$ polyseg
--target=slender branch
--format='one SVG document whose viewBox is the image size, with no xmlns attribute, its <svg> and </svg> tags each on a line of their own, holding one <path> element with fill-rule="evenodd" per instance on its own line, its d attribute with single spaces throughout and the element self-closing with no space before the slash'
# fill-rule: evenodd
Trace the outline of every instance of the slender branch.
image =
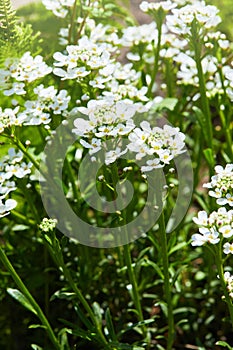
<svg viewBox="0 0 233 350">
<path fill-rule="evenodd" d="M 217 253 L 215 254 L 216 260 L 216 264 L 220 281 L 224 295 L 226 302 L 228 306 L 228 310 L 229 310 L 232 327 L 233 327 L 233 306 L 232 301 L 230 297 L 227 289 L 226 284 L 224 277 L 223 262 L 222 264 L 223 259 L 222 258 L 222 254 L 221 245 L 219 244 L 217 248 Z"/>
<path fill-rule="evenodd" d="M 60 350 L 60 346 L 58 341 L 46 317 L 40 307 L 35 300 L 17 273 L 1 247 L 0 248 L 0 258 L 3 264 L 8 271 L 18 287 L 23 294 L 31 305 L 40 321 L 41 321 L 42 325 L 44 325 L 48 335 L 51 341 L 54 346 L 54 349 L 59 350 Z"/>
<path fill-rule="evenodd" d="M 164 280 L 164 289 L 167 306 L 168 329 L 167 350 L 171 350 L 174 340 L 175 333 L 174 322 L 173 310 L 172 301 L 171 286 L 170 282 L 169 265 L 168 255 L 167 238 L 166 227 L 165 229 L 164 213 L 162 212 L 158 221 L 159 224 L 160 240 L 162 255 L 163 266 Z"/>
</svg>

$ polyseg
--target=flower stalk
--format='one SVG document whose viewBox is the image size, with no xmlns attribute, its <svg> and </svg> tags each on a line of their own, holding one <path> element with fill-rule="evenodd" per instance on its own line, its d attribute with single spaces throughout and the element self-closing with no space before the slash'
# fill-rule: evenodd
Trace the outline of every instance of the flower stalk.
<svg viewBox="0 0 233 350">
<path fill-rule="evenodd" d="M 205 118 L 206 130 L 203 132 L 206 132 L 208 136 L 208 140 L 209 142 L 208 147 L 213 150 L 213 136 L 212 123 L 210 111 L 209 101 L 207 97 L 206 88 L 206 83 L 202 65 L 202 40 L 200 37 L 199 31 L 199 27 L 197 22 L 195 18 L 191 25 L 191 36 L 190 38 L 191 44 L 194 50 L 194 59 L 195 59 L 198 76 L 199 82 L 199 86 L 201 98 L 201 102 L 203 113 L 206 119 Z"/>
<path fill-rule="evenodd" d="M 33 297 L 19 276 L 12 265 L 5 253 L 3 249 L 0 246 L 0 259 L 5 267 L 9 273 L 22 293 L 31 305 L 37 316 L 40 320 L 42 324 L 45 328 L 51 342 L 56 350 L 60 350 L 60 346 L 58 340 L 55 335 L 52 329 L 50 324 L 42 310 Z"/>
<path fill-rule="evenodd" d="M 173 309 L 172 300 L 171 285 L 170 280 L 169 265 L 168 252 L 167 239 L 167 235 L 165 226 L 164 213 L 162 212 L 158 221 L 159 225 L 160 240 L 162 256 L 163 267 L 164 281 L 164 289 L 165 297 L 167 305 L 167 309 L 168 329 L 167 346 L 167 350 L 171 350 L 173 345 L 175 335 L 174 320 Z"/>
<path fill-rule="evenodd" d="M 218 274 L 223 292 L 224 293 L 224 297 L 227 304 L 230 316 L 232 326 L 233 328 L 233 305 L 232 300 L 229 295 L 229 293 L 226 286 L 226 282 L 224 278 L 224 274 L 222 252 L 221 244 L 218 244 L 216 251 L 215 258 Z"/>
</svg>

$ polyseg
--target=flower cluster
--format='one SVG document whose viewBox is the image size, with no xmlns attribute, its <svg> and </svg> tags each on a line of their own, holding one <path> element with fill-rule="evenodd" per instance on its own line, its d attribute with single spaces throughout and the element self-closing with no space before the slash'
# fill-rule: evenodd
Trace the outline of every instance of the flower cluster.
<svg viewBox="0 0 233 350">
<path fill-rule="evenodd" d="M 162 128 L 158 127 L 151 128 L 149 123 L 145 121 L 141 122 L 140 127 L 136 127 L 133 120 L 135 113 L 141 111 L 146 111 L 146 106 L 142 107 L 140 103 L 134 104 L 128 100 L 123 100 L 115 102 L 113 99 L 105 99 L 103 100 L 93 100 L 89 101 L 87 107 L 79 107 L 78 111 L 88 116 L 88 119 L 78 118 L 74 121 L 74 127 L 73 132 L 82 138 L 80 141 L 83 147 L 89 149 L 89 153 L 92 155 L 100 150 L 102 141 L 108 138 L 118 138 L 119 140 L 115 150 L 107 152 L 105 161 L 107 165 L 113 162 L 123 154 L 129 151 L 136 153 L 136 159 L 139 160 L 149 155 L 150 159 L 146 161 L 146 165 L 141 167 L 142 173 L 169 164 L 172 159 L 178 155 L 184 152 L 184 143 L 185 135 L 176 128 L 166 125 Z M 122 150 L 120 146 L 121 140 L 125 135 L 128 139 L 127 149 Z"/>
<path fill-rule="evenodd" d="M 19 110 L 19 106 L 13 109 L 9 108 L 4 109 L 3 111 L 1 107 L 0 108 L 0 134 L 4 132 L 4 130 L 12 127 L 13 126 L 17 126 L 22 124 L 24 120 L 25 119 L 21 116 L 17 116 L 17 114 Z"/>
<path fill-rule="evenodd" d="M 40 223 L 39 227 L 41 231 L 45 232 L 54 231 L 52 230 L 56 227 L 57 221 L 58 220 L 54 219 L 43 218 L 42 222 Z"/>
<path fill-rule="evenodd" d="M 148 1 L 143 1 L 140 5 L 140 9 L 144 12 L 150 12 L 157 11 L 161 8 L 163 10 L 167 12 L 176 7 L 178 5 L 173 2 L 169 0 L 165 1 L 162 1 L 154 3 L 146 2 Z"/>
<path fill-rule="evenodd" d="M 99 38 L 98 31 L 96 35 L 90 34 L 90 37 L 84 36 L 79 40 L 78 45 L 67 45 L 65 53 L 57 52 L 53 56 L 55 60 L 54 65 L 53 73 L 61 78 L 61 80 L 75 80 L 86 86 L 86 92 L 82 95 L 83 100 L 89 100 L 89 89 L 99 89 L 104 91 L 104 95 L 112 96 L 116 99 L 126 98 L 126 97 L 134 99 L 135 98 L 141 101 L 146 101 L 149 99 L 146 97 L 147 87 L 145 86 L 138 88 L 137 86 L 142 74 L 135 70 L 132 63 L 124 64 L 124 65 L 117 61 L 112 57 L 112 53 L 118 49 L 110 43 L 102 42 L 103 37 Z M 105 35 L 106 28 L 97 28 L 101 32 L 103 29 L 103 35 Z"/>
<path fill-rule="evenodd" d="M 153 169 L 158 168 L 170 163 L 173 158 L 184 152 L 184 143 L 185 135 L 179 131 L 179 128 L 175 128 L 165 124 L 163 128 L 159 127 L 151 128 L 150 124 L 146 121 L 142 121 L 139 128 L 135 128 L 131 134 L 130 132 L 129 139 L 130 142 L 127 148 L 131 151 L 136 153 L 136 159 L 141 159 L 146 156 L 150 156 L 150 159 L 146 161 L 146 165 L 142 167 L 142 172 L 150 171 Z"/>
<path fill-rule="evenodd" d="M 138 26 L 130 26 L 126 28 L 123 29 L 123 34 L 120 40 L 121 45 L 125 46 L 126 47 L 133 47 L 134 45 L 138 45 L 141 43 L 146 44 L 150 44 L 153 42 L 157 42 L 158 35 L 156 23 L 155 22 L 151 22 L 151 23 Z M 140 59 L 140 55 L 138 59 L 139 60 Z"/>
<path fill-rule="evenodd" d="M 215 197 L 217 199 L 216 201 L 218 205 L 226 205 L 226 204 L 232 207 L 233 207 L 233 164 L 227 164 L 225 168 L 219 165 L 215 167 L 216 175 L 212 176 L 211 181 L 211 182 L 204 184 L 203 187 L 210 189 L 209 194 L 211 197 Z"/>
<path fill-rule="evenodd" d="M 61 90 L 59 91 L 52 86 L 45 88 L 44 85 L 40 85 L 34 89 L 34 93 L 38 96 L 36 100 L 29 100 L 24 103 L 25 110 L 18 114 L 18 118 L 23 121 L 23 125 L 34 125 L 47 124 L 51 122 L 51 114 L 59 115 L 57 114 L 65 115 L 70 100 L 70 96 L 68 96 L 66 90 Z"/>
<path fill-rule="evenodd" d="M 215 166 L 216 175 L 211 177 L 211 182 L 205 184 L 202 186 L 209 189 L 209 196 L 217 198 L 217 204 L 222 206 L 218 210 L 213 212 L 208 216 L 207 211 L 201 211 L 198 213 L 198 217 L 194 217 L 193 220 L 199 227 L 199 233 L 192 236 L 192 246 L 201 246 L 207 242 L 211 244 L 216 244 L 221 241 L 228 240 L 223 245 L 223 252 L 226 254 L 233 254 L 233 243 L 231 243 L 231 238 L 233 235 L 233 210 L 227 210 L 225 205 L 233 206 L 232 196 L 233 192 L 233 164 L 227 164 L 225 168 L 219 165 Z"/>
<path fill-rule="evenodd" d="M 18 95 L 22 95 L 26 94 L 25 88 L 25 83 L 30 83 L 51 73 L 52 69 L 43 61 L 43 57 L 39 55 L 34 58 L 31 56 L 30 52 L 26 52 L 20 59 L 13 59 L 15 60 L 10 59 L 6 60 L 5 65 L 5 69 L 1 69 L 0 72 L 1 82 L 3 82 L 4 94 L 8 96 L 15 94 Z"/>
<path fill-rule="evenodd" d="M 221 22 L 221 18 L 218 15 L 219 10 L 214 6 L 210 5 L 206 5 L 204 1 L 197 1 L 193 4 L 187 5 L 178 9 L 172 9 L 172 15 L 167 15 L 167 25 L 170 31 L 174 33 L 184 35 L 191 35 L 191 26 L 194 20 L 199 26 L 199 33 L 203 34 L 204 31 L 215 27 Z"/>
<path fill-rule="evenodd" d="M 67 54 L 63 54 L 59 52 L 54 53 L 54 58 L 56 61 L 53 66 L 60 67 L 64 67 L 67 69 L 58 68 L 54 68 L 54 74 L 60 76 L 62 80 L 71 79 L 78 79 L 83 78 L 87 75 L 91 73 L 91 69 L 98 69 L 104 67 L 110 63 L 110 53 L 107 49 L 108 45 L 104 44 L 96 44 L 92 41 L 86 36 L 83 36 L 79 41 L 78 45 L 68 45 L 66 48 Z"/>
<path fill-rule="evenodd" d="M 226 283 L 228 292 L 229 292 L 229 295 L 232 299 L 233 297 L 233 275 L 231 275 L 229 271 L 226 271 L 224 274 L 224 279 Z"/>
<path fill-rule="evenodd" d="M 101 149 L 101 142 L 105 139 L 111 137 L 123 136 L 129 134 L 130 132 L 135 126 L 132 118 L 137 111 L 138 105 L 128 100 L 124 100 L 115 102 L 112 98 L 107 98 L 102 100 L 90 100 L 87 105 L 87 107 L 81 107 L 77 108 L 78 111 L 88 116 L 88 119 L 78 118 L 74 121 L 75 130 L 72 131 L 79 136 L 83 137 L 80 141 L 83 147 L 88 148 L 91 155 L 97 152 Z M 119 157 L 122 154 L 118 148 L 117 153 Z"/>
<path fill-rule="evenodd" d="M 10 148 L 7 155 L 3 159 L 0 163 L 0 218 L 9 214 L 11 210 L 16 207 L 17 203 L 14 199 L 5 199 L 11 192 L 17 189 L 15 181 L 9 181 L 14 177 L 18 178 L 22 178 L 31 172 L 30 168 L 32 167 L 32 163 L 26 164 L 23 160 L 23 156 L 22 152 L 16 152 L 14 148 Z M 5 204 L 3 201 L 1 200 L 5 200 Z"/>
<path fill-rule="evenodd" d="M 80 136 L 84 136 L 86 137 L 91 134 L 99 138 L 110 136 L 124 135 L 129 133 L 133 129 L 134 125 L 132 118 L 137 111 L 138 105 L 133 103 L 129 100 L 123 100 L 115 102 L 112 98 L 107 98 L 100 100 L 91 100 L 88 102 L 87 107 L 78 107 L 77 110 L 83 114 L 88 115 L 89 121 L 81 118 L 77 118 L 74 123 L 76 128 L 72 131 Z"/>
<path fill-rule="evenodd" d="M 233 210 L 227 211 L 225 207 L 221 207 L 216 211 L 212 212 L 208 217 L 207 211 L 200 211 L 197 217 L 194 217 L 193 220 L 199 227 L 199 233 L 192 236 L 192 246 L 201 246 L 206 243 L 216 244 L 224 238 L 231 238 L 233 235 Z M 227 250 L 228 245 L 223 247 Z"/>
<path fill-rule="evenodd" d="M 54 0 L 42 0 L 42 2 L 44 5 L 48 10 L 52 10 L 55 16 L 63 18 L 66 17 L 68 13 L 70 8 L 74 5 L 75 1 L 76 0 L 58 0 L 60 1 Z"/>
</svg>

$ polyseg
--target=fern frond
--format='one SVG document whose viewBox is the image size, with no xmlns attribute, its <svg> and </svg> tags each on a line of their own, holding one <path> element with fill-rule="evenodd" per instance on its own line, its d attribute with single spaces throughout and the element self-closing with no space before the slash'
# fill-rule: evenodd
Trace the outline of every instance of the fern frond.
<svg viewBox="0 0 233 350">
<path fill-rule="evenodd" d="M 15 11 L 12 8 L 11 1 L 9 0 L 1 0 L 0 3 L 0 41 L 6 42 L 10 42 L 16 39 L 16 25 L 17 19 L 15 15 Z"/>
<path fill-rule="evenodd" d="M 18 23 L 18 19 L 15 14 L 15 11 L 12 9 L 11 0 L 0 0 L 0 56 L 0 67 L 6 59 L 10 57 L 14 58 L 22 56 L 24 52 L 28 51 L 32 51 L 38 53 L 38 43 L 40 43 L 39 37 L 40 33 L 34 34 L 31 25 L 27 25 L 20 23 Z"/>
</svg>

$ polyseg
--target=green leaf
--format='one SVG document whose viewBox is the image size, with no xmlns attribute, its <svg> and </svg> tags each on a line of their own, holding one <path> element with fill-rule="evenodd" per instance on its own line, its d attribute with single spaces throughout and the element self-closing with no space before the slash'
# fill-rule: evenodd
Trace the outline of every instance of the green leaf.
<svg viewBox="0 0 233 350">
<path fill-rule="evenodd" d="M 164 276 L 162 271 L 158 265 L 154 262 L 146 258 L 142 263 L 142 266 L 146 266 L 144 267 L 150 266 L 154 269 L 161 278 L 162 279 L 164 279 Z"/>
<path fill-rule="evenodd" d="M 213 153 L 213 150 L 209 148 L 208 148 L 203 151 L 203 152 L 206 160 L 209 166 L 212 168 L 215 166 L 215 161 Z"/>
<path fill-rule="evenodd" d="M 19 225 L 15 225 L 12 229 L 14 231 L 21 231 L 26 230 L 30 227 L 29 226 L 21 224 L 17 224 Z"/>
<path fill-rule="evenodd" d="M 30 329 L 34 329 L 41 328 L 45 329 L 47 328 L 43 325 L 37 324 L 33 324 L 28 327 Z"/>
<path fill-rule="evenodd" d="M 164 109 L 169 109 L 167 110 L 173 111 L 175 108 L 178 102 L 178 99 L 176 98 L 164 98 L 162 101 L 156 104 L 155 105 L 154 107 L 155 111 L 160 111 Z"/>
<path fill-rule="evenodd" d="M 124 344 L 116 342 L 112 342 L 111 345 L 111 347 L 115 350 L 143 350 L 146 349 L 135 345 Z"/>
<path fill-rule="evenodd" d="M 77 304 L 74 308 L 78 316 L 82 322 L 87 328 L 87 329 L 91 330 L 93 329 L 93 325 L 92 324 L 82 311 L 80 307 Z"/>
<path fill-rule="evenodd" d="M 111 315 L 109 308 L 108 307 L 105 313 L 105 316 L 106 324 L 109 334 L 110 340 L 115 341 L 117 341 L 117 338 L 114 328 Z"/>
<path fill-rule="evenodd" d="M 176 251 L 181 249 L 188 245 L 188 242 L 181 242 L 179 243 L 170 249 L 168 253 L 170 255 Z"/>
<path fill-rule="evenodd" d="M 28 300 L 19 290 L 10 288 L 7 288 L 7 291 L 10 296 L 16 300 L 23 306 L 27 309 L 35 314 L 37 314 L 36 312 Z"/>
<path fill-rule="evenodd" d="M 93 305 L 93 309 L 95 317 L 100 327 L 102 327 L 102 311 L 100 305 L 96 302 L 94 302 Z"/>
<path fill-rule="evenodd" d="M 92 335 L 89 331 L 85 331 L 78 327 L 74 328 L 76 329 L 66 329 L 66 332 L 69 334 L 75 335 L 82 338 L 83 339 L 90 341 L 93 339 L 91 338 L 95 338 L 96 334 L 92 333 Z"/>
<path fill-rule="evenodd" d="M 68 292 L 60 290 L 57 291 L 51 296 L 50 301 L 52 301 L 57 298 L 60 299 L 72 300 L 72 299 L 76 298 L 76 294 L 73 292 Z"/>
<path fill-rule="evenodd" d="M 123 329 L 118 333 L 119 335 L 120 336 L 127 332 L 128 331 L 141 327 L 143 325 L 147 325 L 156 321 L 153 319 L 147 319 L 149 320 L 140 321 L 129 326 L 124 329 Z"/>
<path fill-rule="evenodd" d="M 64 328 L 60 330 L 58 334 L 59 338 L 59 340 L 60 350 L 70 350 L 70 348 L 67 335 L 67 328 Z"/>
<path fill-rule="evenodd" d="M 39 346 L 35 344 L 31 344 L 31 348 L 34 350 L 42 350 L 44 349 Z"/>
<path fill-rule="evenodd" d="M 233 349 L 227 342 L 223 341 L 219 341 L 215 344 L 218 345 L 225 347 L 230 350 L 232 350 Z"/>
<path fill-rule="evenodd" d="M 208 144 L 209 140 L 208 139 L 208 133 L 205 132 L 207 128 L 206 118 L 204 114 L 201 109 L 197 108 L 199 107 L 194 106 L 193 109 L 194 112 L 200 127 L 202 131 L 203 136 L 207 144 Z"/>
</svg>

